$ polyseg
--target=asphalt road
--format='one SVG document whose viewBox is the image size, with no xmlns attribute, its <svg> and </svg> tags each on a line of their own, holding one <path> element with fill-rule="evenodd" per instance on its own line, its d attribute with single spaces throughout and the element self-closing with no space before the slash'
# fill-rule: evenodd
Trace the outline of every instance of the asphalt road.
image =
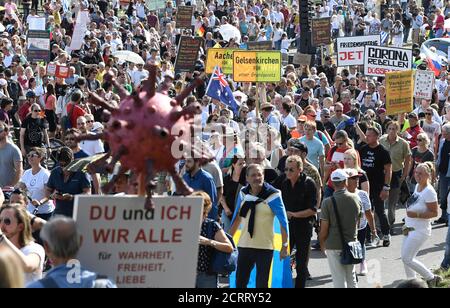
<svg viewBox="0 0 450 308">
<path fill-rule="evenodd" d="M 403 239 L 403 235 L 394 235 L 392 239 L 390 247 L 367 248 L 367 257 L 369 273 L 366 277 L 359 276 L 359 288 L 366 288 L 383 287 L 390 288 L 395 287 L 400 282 L 406 278 L 402 261 L 401 260 L 401 248 Z M 445 240 L 447 232 L 445 225 L 433 225 L 432 236 L 422 248 L 418 255 L 418 259 L 431 269 L 438 269 L 443 258 L 445 247 Z M 333 286 L 328 264 L 326 257 L 322 252 L 313 249 L 309 265 L 309 270 L 314 280 L 308 281 L 307 287 L 312 288 L 332 288 Z M 405 210 L 401 209 L 397 211 L 397 221 L 400 221 L 405 215 Z M 396 224 L 396 234 L 400 234 L 401 224 Z"/>
</svg>

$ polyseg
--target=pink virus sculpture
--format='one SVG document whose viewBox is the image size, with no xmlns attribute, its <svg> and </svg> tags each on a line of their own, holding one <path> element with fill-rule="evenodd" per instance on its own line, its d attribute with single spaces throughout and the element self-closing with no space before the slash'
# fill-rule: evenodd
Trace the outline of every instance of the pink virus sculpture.
<svg viewBox="0 0 450 308">
<path fill-rule="evenodd" d="M 80 140 L 96 140 L 101 139 L 108 142 L 110 150 L 104 157 L 91 163 L 88 168 L 91 172 L 95 170 L 105 170 L 111 173 L 116 163 L 120 161 L 120 167 L 118 172 L 104 188 L 107 193 L 111 190 L 116 179 L 121 175 L 131 170 L 137 178 L 139 185 L 139 195 L 147 195 L 145 208 L 150 210 L 154 207 L 151 197 L 152 191 L 156 186 L 154 179 L 157 172 L 166 171 L 173 177 L 178 195 L 189 195 L 193 191 L 186 184 L 176 171 L 175 166 L 180 157 L 175 158 L 173 154 L 174 144 L 178 153 L 189 152 L 193 157 L 200 158 L 202 164 L 212 160 L 212 156 L 205 154 L 191 143 L 192 137 L 194 115 L 201 113 L 201 106 L 197 102 L 184 108 L 180 107 L 183 101 L 195 87 L 203 83 L 202 79 L 197 79 L 173 100 L 164 93 L 156 93 L 156 66 L 148 66 L 149 72 L 149 78 L 143 82 L 140 93 L 131 95 L 117 82 L 112 74 L 108 73 L 105 77 L 105 81 L 112 83 L 117 89 L 121 100 L 120 107 L 114 106 L 94 93 L 89 99 L 90 103 L 103 107 L 105 119 L 108 123 L 104 133 L 96 135 L 84 135 L 79 137 Z M 177 135 L 170 134 L 175 131 Z M 108 164 L 109 157 L 111 160 Z"/>
</svg>

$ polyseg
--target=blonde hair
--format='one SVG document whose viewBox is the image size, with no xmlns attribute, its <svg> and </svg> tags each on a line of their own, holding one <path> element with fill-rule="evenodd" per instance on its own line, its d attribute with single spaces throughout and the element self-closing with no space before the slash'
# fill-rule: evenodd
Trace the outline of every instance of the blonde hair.
<svg viewBox="0 0 450 308">
<path fill-rule="evenodd" d="M 430 140 L 430 139 L 427 134 L 428 133 L 421 133 L 417 135 L 417 139 L 423 139 L 425 140 L 425 144 L 428 149 L 428 145 L 429 146 L 431 141 Z"/>
<path fill-rule="evenodd" d="M 357 151 L 354 149 L 350 149 L 344 152 L 344 154 L 346 154 L 352 157 L 355 163 L 355 166 L 353 168 L 359 171 L 361 170 L 359 163 L 359 157 Z M 345 166 L 346 168 L 348 167 L 346 166 Z M 345 165 L 345 160 L 344 163 Z"/>
<path fill-rule="evenodd" d="M 17 258 L 14 254 L 9 247 L 4 246 L 0 246 L 0 289 L 7 288 L 24 288 L 24 275 L 23 270 Z"/>
<path fill-rule="evenodd" d="M 19 238 L 19 244 L 21 249 L 26 246 L 33 241 L 31 225 L 29 215 L 28 217 L 27 210 L 20 204 L 16 203 L 14 204 L 6 204 L 0 207 L 0 214 L 5 210 L 12 209 L 15 213 L 15 217 L 18 224 L 23 224 L 23 229 L 20 233 Z"/>
<path fill-rule="evenodd" d="M 424 169 L 429 176 L 429 182 L 430 182 L 434 181 L 435 177 L 435 166 L 433 162 L 427 161 L 428 162 L 420 163 L 415 169 L 420 168 Z"/>
<path fill-rule="evenodd" d="M 303 170 L 303 161 L 301 157 L 297 155 L 292 155 L 288 157 L 286 161 L 286 166 L 288 162 L 289 163 L 294 163 L 296 164 L 298 168 Z"/>
</svg>

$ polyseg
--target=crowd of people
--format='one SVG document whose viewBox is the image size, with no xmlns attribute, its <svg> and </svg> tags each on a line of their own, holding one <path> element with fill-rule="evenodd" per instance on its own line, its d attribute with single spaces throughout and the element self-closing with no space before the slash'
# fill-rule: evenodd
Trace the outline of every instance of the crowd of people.
<svg viewBox="0 0 450 308">
<path fill-rule="evenodd" d="M 436 80 L 432 99 L 415 99 L 412 112 L 387 114 L 385 79 L 365 76 L 359 66 L 337 68 L 335 64 L 333 43 L 324 50 L 324 57 L 314 57 L 310 65 L 283 64 L 281 81 L 255 84 L 234 82 L 226 76 L 239 109 L 234 110 L 225 104 L 206 95 L 208 80 L 204 73 L 207 49 L 215 47 L 240 48 L 253 41 L 272 41 L 272 48 L 286 54 L 294 52 L 300 41 L 299 2 L 295 0 L 203 0 L 167 1 L 162 8 L 149 9 L 149 1 L 63 0 L 6 0 L 0 18 L 3 28 L 0 37 L 0 287 L 115 287 L 111 281 L 82 267 L 83 279 L 77 282 L 66 281 L 68 261 L 75 259 L 82 242 L 73 218 L 74 196 L 82 194 L 136 194 L 133 174 L 119 174 L 110 190 L 100 184 L 109 175 L 104 171 L 67 168 L 77 160 L 94 158 L 108 151 L 108 143 L 100 140 L 79 140 L 81 135 L 97 135 L 108 129 L 102 106 L 93 105 L 90 99 L 94 93 L 115 106 L 120 106 L 119 90 L 104 77 L 110 73 L 130 95 L 139 91 L 149 76 L 148 64 L 157 66 L 157 90 L 173 98 L 196 78 L 205 78 L 205 85 L 198 86 L 184 102 L 184 107 L 198 101 L 203 109 L 197 119 L 205 130 L 192 140 L 201 143 L 215 158 L 205 166 L 199 158 L 186 158 L 177 164 L 180 174 L 204 201 L 196 281 L 196 287 L 218 287 L 219 274 L 209 271 L 213 250 L 231 253 L 233 246 L 226 233 L 233 235 L 240 229 L 236 278 L 236 287 L 246 287 L 253 267 L 257 268 L 256 287 L 268 287 L 270 268 L 275 249 L 280 249 L 280 257 L 294 259 L 295 287 L 304 288 L 312 277 L 308 268 L 311 249 L 320 249 L 326 254 L 335 287 L 357 287 L 357 276 L 369 273 L 364 260 L 358 266 L 341 264 L 340 255 L 347 242 L 359 241 L 365 258 L 365 245 L 389 249 L 393 235 L 400 235 L 396 224 L 403 223 L 404 244 L 398 254 L 405 266 L 406 279 L 414 279 L 418 273 L 430 287 L 437 287 L 442 280 L 417 259 L 417 254 L 432 234 L 431 223 L 448 225 L 450 176 L 450 74 L 444 61 Z M 384 44 L 399 47 L 407 44 L 417 51 L 426 39 L 445 36 L 444 21 L 450 7 L 450 1 L 424 0 L 420 4 L 413 0 L 387 1 L 326 0 L 313 6 L 312 17 L 331 17 L 332 37 L 382 34 Z M 28 61 L 26 35 L 33 17 L 44 17 L 51 35 L 50 63 L 68 67 L 68 78 L 60 78 L 48 73 L 46 63 Z M 194 71 L 185 73 L 174 71 L 180 36 L 200 36 L 204 39 Z M 90 20 L 80 49 L 72 49 L 76 15 L 88 9 Z M 176 29 L 176 10 L 179 5 L 194 6 L 191 29 Z M 160 194 L 177 194 L 168 174 L 159 173 L 156 192 Z M 242 39 L 224 40 L 218 28 L 227 24 L 237 27 Z M 137 64 L 114 56 L 120 50 L 135 52 L 144 60 Z M 450 268 L 450 233 L 445 241 L 445 254 L 441 266 L 444 271 Z M 274 217 L 281 226 L 281 247 L 274 247 Z M 399 206 L 406 206 L 406 217 L 403 222 L 396 215 Z M 428 69 L 425 60 L 417 69 Z"/>
</svg>

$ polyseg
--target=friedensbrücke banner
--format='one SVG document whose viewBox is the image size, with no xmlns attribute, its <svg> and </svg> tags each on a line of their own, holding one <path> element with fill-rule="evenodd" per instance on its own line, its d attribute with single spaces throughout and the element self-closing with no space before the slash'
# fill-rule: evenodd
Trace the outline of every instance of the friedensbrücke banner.
<svg viewBox="0 0 450 308">
<path fill-rule="evenodd" d="M 386 73 L 386 109 L 388 115 L 393 115 L 401 113 L 410 112 L 413 110 L 413 91 L 414 85 L 413 70 L 407 70 L 409 71 L 394 72 L 390 72 Z"/>
<path fill-rule="evenodd" d="M 281 67 L 282 61 L 281 52 L 277 51 L 233 51 L 233 80 L 236 82 L 279 82 L 281 79 Z"/>
<path fill-rule="evenodd" d="M 74 217 L 83 240 L 78 257 L 82 267 L 107 276 L 116 283 L 118 287 L 125 288 L 137 287 L 178 288 L 195 288 L 199 237 L 203 202 L 200 197 L 153 197 L 155 210 L 144 210 L 144 197 L 130 196 L 76 196 L 75 202 Z"/>
<path fill-rule="evenodd" d="M 366 45 L 376 46 L 380 46 L 381 39 L 380 35 L 370 35 L 368 36 L 344 37 L 337 38 L 337 50 L 338 54 L 337 59 L 337 65 L 340 67 L 356 65 L 364 65 L 364 50 Z"/>
<path fill-rule="evenodd" d="M 413 58 L 411 49 L 405 49 L 366 45 L 364 53 L 364 74 L 368 76 L 375 76 L 384 77 L 387 72 L 408 70 L 412 69 L 412 60 Z"/>
</svg>

